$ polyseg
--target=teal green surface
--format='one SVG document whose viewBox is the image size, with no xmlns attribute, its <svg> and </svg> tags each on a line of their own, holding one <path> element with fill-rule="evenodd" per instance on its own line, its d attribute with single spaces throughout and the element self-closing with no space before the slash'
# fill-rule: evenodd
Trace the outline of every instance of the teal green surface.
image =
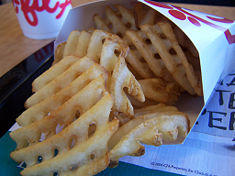
<svg viewBox="0 0 235 176">
<path fill-rule="evenodd" d="M 1 137 L 0 142 L 0 176 L 18 176 L 21 170 L 20 168 L 17 168 L 17 163 L 13 161 L 10 157 L 10 152 L 14 150 L 16 146 L 15 142 L 9 137 L 9 132 L 8 132 L 3 136 Z M 177 174 L 159 171 L 148 169 L 134 165 L 121 162 L 120 162 L 118 167 L 114 168 L 108 168 L 102 172 L 96 175 L 99 176 L 127 176 L 131 175 L 150 176 L 177 176 Z"/>
</svg>

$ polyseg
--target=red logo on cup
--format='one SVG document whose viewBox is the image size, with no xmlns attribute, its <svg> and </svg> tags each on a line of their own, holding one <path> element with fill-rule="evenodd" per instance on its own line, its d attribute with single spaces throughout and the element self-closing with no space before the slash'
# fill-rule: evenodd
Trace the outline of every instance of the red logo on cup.
<svg viewBox="0 0 235 176">
<path fill-rule="evenodd" d="M 54 13 L 58 10 L 56 9 L 60 9 L 59 13 L 56 15 L 56 19 L 59 19 L 63 14 L 67 6 L 71 4 L 71 0 L 64 0 L 66 1 L 62 3 L 58 1 L 55 3 L 54 7 L 50 7 L 50 4 L 51 0 L 41 0 L 41 5 L 39 5 L 39 0 L 34 0 L 31 2 L 32 0 L 13 0 L 13 4 L 17 13 L 19 13 L 19 7 L 21 4 L 21 9 L 27 22 L 31 25 L 33 26 L 37 26 L 38 24 L 38 18 L 36 12 L 39 12 L 46 11 L 49 13 Z M 31 19 L 30 17 L 31 15 Z"/>
</svg>

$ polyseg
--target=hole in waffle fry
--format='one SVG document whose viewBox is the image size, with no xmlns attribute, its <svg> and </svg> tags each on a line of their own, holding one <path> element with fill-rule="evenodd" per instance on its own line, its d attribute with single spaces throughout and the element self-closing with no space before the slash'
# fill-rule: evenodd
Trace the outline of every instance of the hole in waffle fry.
<svg viewBox="0 0 235 176">
<path fill-rule="evenodd" d="M 95 159 L 95 154 L 93 153 L 91 154 L 90 155 L 90 159 L 93 160 Z"/>
<path fill-rule="evenodd" d="M 77 139 L 77 136 L 73 135 L 70 137 L 69 143 L 69 147 L 70 149 L 74 147 L 76 143 Z"/>
<path fill-rule="evenodd" d="M 146 40 L 145 38 L 145 43 L 149 45 L 150 43 L 151 45 L 151 40 L 147 38 Z"/>
<path fill-rule="evenodd" d="M 114 28 L 113 27 L 112 23 L 108 23 L 108 28 L 110 29 Z"/>
<path fill-rule="evenodd" d="M 119 33 L 116 34 L 121 38 L 124 36 L 119 32 Z"/>
<path fill-rule="evenodd" d="M 79 110 L 77 110 L 75 114 L 75 119 L 78 119 L 80 116 L 81 115 Z"/>
<path fill-rule="evenodd" d="M 159 34 L 161 35 L 159 35 L 161 39 L 166 39 L 167 38 L 165 34 L 161 33 Z"/>
<path fill-rule="evenodd" d="M 176 55 L 177 54 L 175 50 L 172 48 L 169 50 L 169 53 L 172 55 Z"/>
<path fill-rule="evenodd" d="M 120 13 L 115 14 L 117 15 L 117 17 L 121 19 L 122 18 L 122 14 Z"/>
<path fill-rule="evenodd" d="M 155 59 L 161 59 L 160 55 L 157 53 L 154 54 Z"/>
<path fill-rule="evenodd" d="M 143 63 L 145 63 L 146 62 L 142 56 L 139 61 Z"/>
<path fill-rule="evenodd" d="M 88 137 L 92 136 L 95 132 L 96 130 L 96 124 L 97 123 L 93 122 L 89 124 L 88 133 Z"/>
<path fill-rule="evenodd" d="M 38 156 L 38 160 L 37 158 L 38 163 L 41 163 L 43 161 L 43 157 L 42 156 Z"/>
<path fill-rule="evenodd" d="M 128 28 L 131 28 L 131 24 L 129 22 L 124 25 Z"/>
<path fill-rule="evenodd" d="M 102 39 L 102 44 L 104 44 L 105 40 L 105 39 L 106 38 Z"/>
<path fill-rule="evenodd" d="M 59 176 L 58 172 L 54 172 L 53 175 L 54 176 Z"/>
<path fill-rule="evenodd" d="M 41 133 L 41 135 L 39 141 L 40 142 L 44 140 L 45 140 L 46 136 L 46 134 L 45 133 Z"/>
<path fill-rule="evenodd" d="M 21 167 L 26 168 L 27 166 L 26 162 L 23 162 L 22 166 L 21 164 Z"/>
<path fill-rule="evenodd" d="M 58 155 L 59 151 L 56 147 L 54 150 L 54 157 Z"/>
<path fill-rule="evenodd" d="M 136 50 L 136 49 L 135 45 L 131 44 L 130 46 L 129 44 L 129 48 L 132 50 Z"/>
<path fill-rule="evenodd" d="M 115 49 L 114 53 L 118 58 L 120 54 L 120 51 L 116 49 Z"/>
</svg>

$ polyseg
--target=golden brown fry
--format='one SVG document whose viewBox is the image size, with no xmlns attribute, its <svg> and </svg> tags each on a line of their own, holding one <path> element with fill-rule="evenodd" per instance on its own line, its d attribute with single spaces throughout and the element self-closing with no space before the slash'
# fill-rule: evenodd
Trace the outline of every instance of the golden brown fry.
<svg viewBox="0 0 235 176">
<path fill-rule="evenodd" d="M 107 77 L 106 72 L 100 65 L 96 64 L 94 64 L 94 65 L 69 84 L 69 85 L 62 89 L 58 92 L 53 95 L 50 96 L 40 102 L 29 108 L 20 115 L 16 120 L 19 125 L 24 126 L 34 122 L 41 119 L 56 109 L 64 103 L 75 94 L 83 88 L 88 84 L 94 79 L 101 75 L 107 80 Z"/>
<path fill-rule="evenodd" d="M 49 160 L 40 163 L 31 167 L 25 169 L 20 173 L 25 176 L 42 175 L 51 175 L 55 172 L 59 173 L 69 171 L 73 168 L 77 168 L 77 173 L 78 171 L 81 166 L 85 165 L 93 161 L 92 160 L 92 159 L 96 159 L 105 156 L 108 150 L 108 142 L 113 133 L 118 129 L 118 120 L 115 119 L 102 127 L 101 129 L 97 130 L 95 134 L 90 138 L 82 143 L 74 146 L 72 149 L 67 152 L 61 154 Z"/>
<path fill-rule="evenodd" d="M 34 80 L 32 84 L 32 88 L 33 92 L 37 92 L 39 90 L 47 84 L 54 79 L 60 74 L 64 72 L 66 70 L 73 64 L 78 60 L 78 58 L 74 56 L 67 56 L 67 57 L 51 67 L 45 72 L 39 76 L 39 77 Z"/>
<path fill-rule="evenodd" d="M 164 113 L 160 114 L 158 113 L 149 115 L 139 116 L 139 117 L 129 121 L 129 122 L 119 128 L 119 130 L 114 134 L 109 142 L 109 146 L 111 150 L 110 157 L 111 157 L 111 161 L 118 162 L 119 158 L 124 156 L 129 155 L 139 156 L 144 154 L 144 146 L 139 143 L 158 146 L 164 144 L 179 143 L 183 141 L 188 132 L 189 127 L 188 124 L 188 120 L 185 114 L 178 112 L 172 112 L 170 113 Z"/>
<path fill-rule="evenodd" d="M 126 65 L 125 61 L 123 57 L 119 57 L 119 59 L 114 68 L 111 80 L 111 84 L 110 89 L 111 93 L 114 98 L 114 109 L 119 112 L 122 112 L 128 115 L 133 116 L 134 114 L 132 105 L 126 94 L 127 93 L 135 98 L 140 101 L 142 102 L 146 101 L 140 85 L 133 75 L 128 69 Z M 128 89 L 126 90 L 127 92 L 124 91 L 124 88 Z"/>
<path fill-rule="evenodd" d="M 64 49 L 64 53 L 63 57 L 71 55 L 74 55 L 74 51 L 75 51 L 77 47 L 78 41 L 80 35 L 80 31 L 72 31 L 69 36 L 67 40 L 67 42 Z"/>
<path fill-rule="evenodd" d="M 163 80 L 155 78 L 151 78 L 153 79 L 149 79 L 139 80 L 140 85 L 141 84 L 145 97 L 146 97 L 151 100 L 153 100 L 159 103 L 173 104 L 177 101 L 180 94 L 180 89 L 178 85 L 174 82 L 167 82 Z"/>
<path fill-rule="evenodd" d="M 100 76 L 92 81 L 85 87 L 68 100 L 64 104 L 54 111 L 49 115 L 45 117 L 40 120 L 18 129 L 10 133 L 11 138 L 16 141 L 17 145 L 17 149 L 25 147 L 34 143 L 38 143 L 43 133 L 46 139 L 47 138 L 55 134 L 56 134 L 56 129 L 57 125 L 65 127 L 69 125 L 70 123 L 92 107 L 96 103 L 97 103 L 106 91 L 105 86 L 105 82 L 104 77 Z"/>
<path fill-rule="evenodd" d="M 57 63 L 63 58 L 64 50 L 66 43 L 67 42 L 63 42 L 61 43 L 57 46 L 55 50 L 55 54 L 54 58 L 53 65 Z"/>
<path fill-rule="evenodd" d="M 73 122 L 70 125 L 60 132 L 43 141 L 18 150 L 11 153 L 11 157 L 18 162 L 24 161 L 28 167 L 37 164 L 38 154 L 42 157 L 44 161 L 48 160 L 54 157 L 54 150 L 57 149 L 59 155 L 68 151 L 74 146 L 82 143 L 92 136 L 89 133 L 89 126 L 94 123 L 95 127 L 95 131 L 98 130 L 108 123 L 109 119 L 109 115 L 112 107 L 112 99 L 110 95 L 106 94 L 93 106 L 86 112 Z"/>
<path fill-rule="evenodd" d="M 91 33 L 86 31 L 81 31 L 80 35 L 79 36 L 78 42 L 75 50 L 74 51 L 74 55 L 80 57 L 80 58 L 86 56 L 88 47 L 90 41 Z"/>
<path fill-rule="evenodd" d="M 87 57 L 84 57 L 78 60 L 65 71 L 62 73 L 58 75 L 50 82 L 43 87 L 29 98 L 27 100 L 25 103 L 25 107 L 30 107 L 40 102 L 49 96 L 54 94 L 65 87 L 69 84 L 80 75 L 94 64 L 94 61 L 91 59 Z M 63 58 L 62 62 L 64 60 Z"/>
<path fill-rule="evenodd" d="M 168 81 L 172 79 L 171 76 L 164 65 L 164 64 L 158 55 L 158 51 L 153 47 L 150 41 L 143 32 L 139 31 L 133 31 L 129 30 L 125 33 L 128 38 L 135 46 L 138 50 L 140 54 L 141 54 L 143 58 L 147 63 L 152 72 L 156 75 L 154 76 L 160 77 Z"/>
</svg>

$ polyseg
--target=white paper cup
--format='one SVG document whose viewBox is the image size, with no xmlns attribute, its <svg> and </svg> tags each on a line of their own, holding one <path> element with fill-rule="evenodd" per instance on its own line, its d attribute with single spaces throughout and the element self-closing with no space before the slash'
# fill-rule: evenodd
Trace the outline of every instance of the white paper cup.
<svg viewBox="0 0 235 176">
<path fill-rule="evenodd" d="M 24 35 L 27 37 L 34 39 L 42 39 L 55 38 L 59 32 L 67 15 L 69 11 L 72 7 L 71 4 L 71 0 L 23 0 L 25 1 L 19 0 L 13 0 L 13 5 L 15 9 L 18 20 Z"/>
</svg>

